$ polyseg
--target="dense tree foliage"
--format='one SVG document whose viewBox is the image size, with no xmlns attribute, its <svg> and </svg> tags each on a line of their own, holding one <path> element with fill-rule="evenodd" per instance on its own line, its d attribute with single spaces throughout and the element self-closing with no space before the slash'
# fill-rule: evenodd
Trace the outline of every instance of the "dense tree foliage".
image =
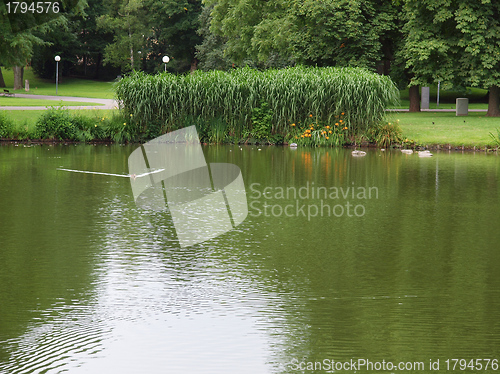
<svg viewBox="0 0 500 374">
<path fill-rule="evenodd" d="M 397 6 L 390 1 L 310 0 L 273 0 L 269 1 L 259 0 L 244 1 L 232 0 L 205 0 L 206 4 L 213 7 L 211 27 L 212 32 L 227 38 L 225 51 L 227 56 L 241 63 L 244 59 L 248 58 L 265 61 L 274 54 L 288 57 L 299 63 L 322 66 L 362 66 L 375 70 L 385 57 L 384 44 L 388 47 L 391 43 L 392 33 L 396 28 Z"/>
<path fill-rule="evenodd" d="M 490 88 L 488 115 L 493 116 L 500 116 L 499 105 L 500 99 L 498 86 L 500 86 L 500 3 L 489 0 L 483 0 L 477 3 L 464 0 L 407 0 L 404 5 L 406 20 L 404 28 L 406 36 L 401 53 L 412 76 L 410 86 L 426 85 L 440 81 L 445 89 L 454 86 L 468 86 Z"/>
<path fill-rule="evenodd" d="M 113 42 L 108 44 L 105 48 L 104 55 L 104 63 L 108 63 L 112 65 L 119 66 L 123 70 L 132 70 L 140 68 L 140 60 L 142 56 L 142 48 L 144 47 L 148 31 L 146 23 L 148 15 L 144 6 L 143 0 L 104 0 L 107 6 L 108 12 L 98 18 L 97 26 L 114 34 Z"/>
<path fill-rule="evenodd" d="M 53 72 L 53 55 L 60 54 L 63 59 L 62 68 L 63 72 L 99 78 L 133 70 L 141 70 L 151 73 L 163 70 L 162 56 L 170 56 L 168 68 L 171 72 L 193 71 L 198 68 L 228 70 L 236 66 L 250 66 L 260 68 L 293 66 L 297 64 L 316 66 L 355 66 L 390 75 L 401 88 L 410 86 L 411 107 L 418 111 L 418 86 L 441 82 L 443 88 L 475 86 L 490 89 L 489 115 L 500 115 L 500 2 L 491 0 L 472 2 L 464 0 L 164 0 L 63 0 L 61 13 L 8 13 L 5 1 L 0 2 L 0 66 L 21 67 L 31 60 L 38 74 L 49 77 Z"/>
<path fill-rule="evenodd" d="M 148 41 L 148 49 L 149 59 L 154 63 L 149 65 L 149 71 L 162 65 L 160 59 L 165 55 L 172 57 L 172 63 L 169 63 L 172 69 L 181 70 L 196 70 L 198 62 L 196 55 L 196 45 L 201 44 L 203 40 L 198 33 L 200 16 L 202 9 L 201 0 L 145 0 L 151 15 L 149 22 L 151 31 L 151 35 Z"/>
<path fill-rule="evenodd" d="M 68 15 L 80 13 L 86 5 L 85 0 L 60 0 L 57 7 L 49 6 L 45 12 L 31 11 L 28 8 L 22 11 L 21 5 L 8 4 L 4 2 L 0 3 L 0 18 L 2 22 L 0 24 L 0 66 L 8 66 L 14 68 L 14 89 L 22 88 L 23 68 L 33 55 L 34 49 L 37 46 L 43 45 L 47 46 L 52 44 L 44 37 L 53 30 L 67 31 Z"/>
</svg>

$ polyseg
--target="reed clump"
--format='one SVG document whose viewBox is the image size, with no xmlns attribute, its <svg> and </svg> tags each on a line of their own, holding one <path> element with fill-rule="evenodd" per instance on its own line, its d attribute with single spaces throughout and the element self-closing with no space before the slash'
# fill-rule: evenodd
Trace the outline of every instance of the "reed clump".
<svg viewBox="0 0 500 374">
<path fill-rule="evenodd" d="M 272 113 L 270 134 L 280 134 L 284 136 L 288 133 L 291 123 L 297 123 L 311 116 L 325 125 L 333 125 L 339 116 L 343 117 L 346 133 L 352 136 L 363 133 L 383 120 L 385 116 L 385 108 L 398 102 L 400 93 L 389 77 L 376 74 L 360 68 L 336 67 L 319 68 L 315 67 L 294 67 L 285 69 L 260 71 L 249 68 L 236 69 L 229 72 L 215 71 L 203 72 L 199 71 L 188 75 L 174 75 L 166 73 L 151 76 L 141 72 L 134 72 L 116 83 L 116 96 L 126 116 L 132 115 L 132 124 L 137 127 L 137 132 L 152 136 L 184 127 L 186 118 L 195 118 L 210 122 L 214 119 L 225 122 L 228 133 L 237 136 L 251 133 L 254 127 L 255 111 L 265 103 Z"/>
</svg>

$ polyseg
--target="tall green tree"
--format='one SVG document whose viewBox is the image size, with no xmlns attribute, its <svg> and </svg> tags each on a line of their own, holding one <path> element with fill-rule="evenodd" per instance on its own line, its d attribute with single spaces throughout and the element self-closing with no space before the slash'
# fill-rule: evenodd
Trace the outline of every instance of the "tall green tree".
<svg viewBox="0 0 500 374">
<path fill-rule="evenodd" d="M 289 7 L 286 0 L 204 0 L 205 6 L 212 9 L 210 30 L 213 34 L 225 38 L 224 56 L 240 65 L 245 61 L 265 62 L 272 54 L 290 55 L 288 34 L 290 30 L 290 21 L 287 11 Z"/>
<path fill-rule="evenodd" d="M 17 9 L 13 8 L 16 5 L 12 3 L 8 4 L 2 1 L 0 4 L 0 33 L 0 65 L 14 68 L 14 89 L 18 89 L 22 88 L 23 67 L 33 54 L 33 49 L 35 45 L 40 45 L 47 44 L 43 37 L 46 34 L 51 30 L 57 28 L 64 28 L 67 24 L 67 15 L 73 13 L 82 11 L 86 4 L 86 0 L 61 0 L 55 7 L 53 2 L 44 12 L 26 10 L 22 12 L 21 4 L 17 5 Z M 48 4 L 43 3 L 45 7 Z"/>
<path fill-rule="evenodd" d="M 363 66 L 375 70 L 386 57 L 387 51 L 384 46 L 391 47 L 391 34 L 396 30 L 397 6 L 390 1 L 315 0 L 205 0 L 205 5 L 213 7 L 211 27 L 211 31 L 227 38 L 226 55 L 239 62 L 247 58 L 253 58 L 263 62 L 274 53 L 289 57 L 300 63 L 311 65 Z"/>
<path fill-rule="evenodd" d="M 98 79 L 105 75 L 110 75 L 115 72 L 115 69 L 102 69 L 104 57 L 104 51 L 107 45 L 113 42 L 113 34 L 106 30 L 98 28 L 97 21 L 101 15 L 106 14 L 107 9 L 103 0 L 88 0 L 88 8 L 85 9 L 85 14 L 83 18 L 75 16 L 72 20 L 72 31 L 77 35 L 78 49 L 76 59 L 82 62 L 83 66 L 79 66 L 80 69 L 78 73 L 87 76 Z"/>
<path fill-rule="evenodd" d="M 106 4 L 108 13 L 99 17 L 97 21 L 98 27 L 110 32 L 114 35 L 113 42 L 107 45 L 104 50 L 104 63 L 121 67 L 124 71 L 133 70 L 140 67 L 143 47 L 145 46 L 149 31 L 147 26 L 148 24 L 148 14 L 144 6 L 144 0 L 106 0 Z"/>
<path fill-rule="evenodd" d="M 202 9 L 202 5 L 201 0 L 144 0 L 149 13 L 149 27 L 151 31 L 150 35 L 147 41 L 148 49 L 148 60 L 157 66 L 161 66 L 161 59 L 164 55 L 168 55 L 173 62 L 168 65 L 176 66 L 178 71 L 190 69 L 189 70 L 193 71 L 197 69 L 198 60 L 196 56 L 196 45 L 201 44 L 202 38 L 197 31 L 200 27 L 200 16 Z"/>
<path fill-rule="evenodd" d="M 384 59 L 383 45 L 389 43 L 388 34 L 395 29 L 396 8 L 390 1 L 314 0 L 293 0 L 289 10 L 291 30 L 291 42 L 293 53 L 299 61 L 309 64 L 319 65 L 354 66 L 366 67 L 375 70 L 380 61 Z"/>
<path fill-rule="evenodd" d="M 412 74 L 410 86 L 427 85 L 441 81 L 443 88 L 449 88 L 453 86 L 468 86 L 489 88 L 489 95 L 488 116 L 500 116 L 499 106 L 500 102 L 500 3 L 496 1 L 482 0 L 476 3 L 465 0 L 408 0 L 403 4 L 407 21 L 404 27 L 406 35 L 402 55 L 406 61 L 406 66 Z"/>
<path fill-rule="evenodd" d="M 196 57 L 200 62 L 199 67 L 203 70 L 229 70 L 232 65 L 230 59 L 226 57 L 224 53 L 227 40 L 227 38 L 214 33 L 210 30 L 210 26 L 212 18 L 210 14 L 212 12 L 213 6 L 204 6 L 199 17 L 200 26 L 197 32 L 202 39 L 202 42 L 196 46 Z"/>
<path fill-rule="evenodd" d="M 483 87 L 489 89 L 488 116 L 500 116 L 500 18 L 500 2 L 493 0 L 483 0 L 479 2 L 468 2 L 463 0 L 458 3 L 458 8 L 455 12 L 455 18 L 461 37 L 458 41 L 458 45 L 463 53 L 459 61 L 460 70 L 459 75 L 465 78 L 467 84 L 473 87 Z"/>
</svg>

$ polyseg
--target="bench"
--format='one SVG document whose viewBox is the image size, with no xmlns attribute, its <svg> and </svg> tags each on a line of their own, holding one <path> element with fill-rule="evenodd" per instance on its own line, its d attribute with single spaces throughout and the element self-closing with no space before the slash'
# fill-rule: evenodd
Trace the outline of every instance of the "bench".
<svg viewBox="0 0 500 374">
<path fill-rule="evenodd" d="M 15 96 L 15 94 L 10 92 L 10 91 L 6 89 L 2 90 L 4 91 L 3 96 Z"/>
</svg>

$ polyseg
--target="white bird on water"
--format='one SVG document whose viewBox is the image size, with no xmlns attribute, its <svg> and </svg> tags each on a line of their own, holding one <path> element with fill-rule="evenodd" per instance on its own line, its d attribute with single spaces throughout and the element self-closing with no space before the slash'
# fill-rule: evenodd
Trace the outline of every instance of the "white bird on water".
<svg viewBox="0 0 500 374">
<path fill-rule="evenodd" d="M 418 152 L 419 157 L 431 157 L 434 155 L 427 150 L 423 151 Z"/>
<path fill-rule="evenodd" d="M 413 150 L 409 149 L 401 149 L 401 152 L 405 154 L 413 154 Z"/>
<path fill-rule="evenodd" d="M 351 152 L 352 156 L 357 157 L 362 157 L 366 155 L 366 152 L 359 150 L 355 150 Z"/>
</svg>

